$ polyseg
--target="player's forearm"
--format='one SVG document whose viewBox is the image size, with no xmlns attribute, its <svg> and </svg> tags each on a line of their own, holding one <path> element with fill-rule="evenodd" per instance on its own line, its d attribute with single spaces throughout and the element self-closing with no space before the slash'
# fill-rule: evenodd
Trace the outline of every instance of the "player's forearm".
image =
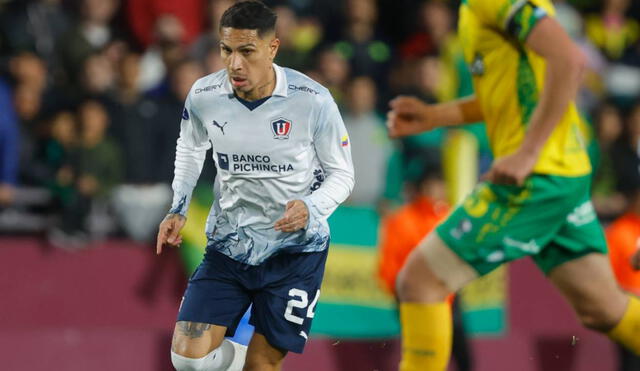
<svg viewBox="0 0 640 371">
<path fill-rule="evenodd" d="M 479 103 L 474 95 L 449 102 L 431 105 L 426 106 L 427 125 L 429 128 L 453 126 L 478 122 L 483 120 L 483 115 Z"/>
<path fill-rule="evenodd" d="M 583 57 L 579 54 L 572 56 L 566 55 L 548 59 L 544 86 L 541 93 L 538 104 L 533 113 L 529 123 L 527 132 L 520 149 L 536 156 L 541 150 L 549 137 L 566 112 L 567 108 L 577 94 L 585 64 Z"/>
<path fill-rule="evenodd" d="M 354 186 L 354 175 L 352 169 L 337 169 L 334 171 L 329 170 L 322 186 L 310 195 L 305 197 L 303 200 L 308 207 L 313 216 L 327 219 L 338 206 L 348 198 Z"/>
<path fill-rule="evenodd" d="M 173 201 L 171 206 L 170 213 L 183 215 L 186 215 L 191 198 L 192 192 L 196 185 L 204 163 L 207 147 L 196 147 L 186 144 L 183 140 L 178 140 L 177 150 L 176 148 L 175 172 L 174 179 L 172 183 L 174 194 Z"/>
</svg>

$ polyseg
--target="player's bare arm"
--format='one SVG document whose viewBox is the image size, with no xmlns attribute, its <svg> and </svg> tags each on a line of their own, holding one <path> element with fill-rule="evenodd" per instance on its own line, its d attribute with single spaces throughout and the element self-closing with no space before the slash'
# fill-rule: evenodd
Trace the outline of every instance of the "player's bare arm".
<svg viewBox="0 0 640 371">
<path fill-rule="evenodd" d="M 305 203 L 301 200 L 294 200 L 287 203 L 284 216 L 276 222 L 274 228 L 279 231 L 286 232 L 294 232 L 304 228 L 307 226 L 309 216 L 309 212 Z"/>
<path fill-rule="evenodd" d="M 177 247 L 182 243 L 182 239 L 179 233 L 186 223 L 186 217 L 179 214 L 168 214 L 163 220 L 160 225 L 157 238 L 156 253 L 161 254 L 163 246 L 166 245 Z"/>
<path fill-rule="evenodd" d="M 522 185 L 525 179 L 531 172 L 538 159 L 540 152 L 553 130 L 563 117 L 571 101 L 576 95 L 586 63 L 585 58 L 579 48 L 575 45 L 557 22 L 552 17 L 544 17 L 532 31 L 527 40 L 526 45 L 546 60 L 546 72 L 544 86 L 542 90 L 539 102 L 532 115 L 528 130 L 520 147 L 515 153 L 496 160 L 486 177 L 490 182 Z"/>
<path fill-rule="evenodd" d="M 387 124 L 390 137 L 400 137 L 412 135 L 431 130 L 440 127 L 451 126 L 478 122 L 483 120 L 483 116 L 481 108 L 475 96 L 467 97 L 449 102 L 438 104 L 428 104 L 414 97 L 404 96 L 398 96 L 390 102 L 390 110 L 387 115 Z"/>
</svg>

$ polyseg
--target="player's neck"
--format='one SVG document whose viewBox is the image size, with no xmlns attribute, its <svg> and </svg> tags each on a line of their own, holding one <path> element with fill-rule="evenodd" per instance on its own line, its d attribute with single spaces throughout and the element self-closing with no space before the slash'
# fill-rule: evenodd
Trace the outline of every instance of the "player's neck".
<svg viewBox="0 0 640 371">
<path fill-rule="evenodd" d="M 276 76 L 275 69 L 271 65 L 271 70 L 267 81 L 257 86 L 253 89 L 247 92 L 234 91 L 237 96 L 247 101 L 253 101 L 261 99 L 272 95 L 276 85 Z"/>
</svg>

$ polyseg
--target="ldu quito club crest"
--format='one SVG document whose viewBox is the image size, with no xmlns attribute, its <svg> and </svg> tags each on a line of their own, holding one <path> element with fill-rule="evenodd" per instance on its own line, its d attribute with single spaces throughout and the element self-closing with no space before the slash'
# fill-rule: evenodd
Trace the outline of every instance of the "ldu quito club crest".
<svg viewBox="0 0 640 371">
<path fill-rule="evenodd" d="M 271 122 L 271 128 L 274 135 L 274 139 L 278 139 L 282 140 L 284 139 L 288 139 L 292 128 L 292 123 L 290 120 L 283 118 L 279 118 Z"/>
</svg>

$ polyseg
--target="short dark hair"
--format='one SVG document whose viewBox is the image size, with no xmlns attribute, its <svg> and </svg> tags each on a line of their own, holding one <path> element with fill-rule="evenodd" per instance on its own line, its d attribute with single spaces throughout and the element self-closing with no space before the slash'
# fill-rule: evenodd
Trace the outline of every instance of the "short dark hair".
<svg viewBox="0 0 640 371">
<path fill-rule="evenodd" d="M 238 29 L 243 29 L 256 30 L 261 38 L 265 33 L 275 31 L 275 27 L 277 16 L 275 12 L 259 0 L 248 0 L 238 2 L 226 10 L 221 17 L 220 25 L 220 29 L 227 27 Z"/>
</svg>

